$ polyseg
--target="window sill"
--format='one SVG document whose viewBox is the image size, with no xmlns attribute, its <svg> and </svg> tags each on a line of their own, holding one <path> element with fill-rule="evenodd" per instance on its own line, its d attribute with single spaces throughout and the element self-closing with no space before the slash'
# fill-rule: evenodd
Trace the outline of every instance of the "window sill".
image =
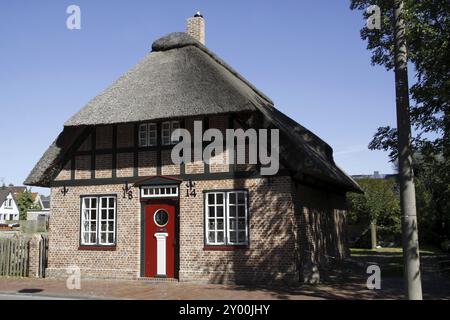
<svg viewBox="0 0 450 320">
<path fill-rule="evenodd" d="M 108 246 L 90 245 L 83 245 L 79 246 L 78 250 L 87 251 L 116 251 L 116 246 Z"/>
<path fill-rule="evenodd" d="M 205 251 L 231 251 L 248 250 L 250 246 L 246 245 L 205 245 L 203 249 Z"/>
</svg>

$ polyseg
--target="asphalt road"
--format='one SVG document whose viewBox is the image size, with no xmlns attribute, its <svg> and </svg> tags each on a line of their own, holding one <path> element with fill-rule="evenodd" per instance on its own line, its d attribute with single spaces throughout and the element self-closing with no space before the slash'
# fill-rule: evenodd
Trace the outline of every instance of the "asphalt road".
<svg viewBox="0 0 450 320">
<path fill-rule="evenodd" d="M 78 299 L 61 297 L 45 296 L 39 295 L 25 294 L 0 294 L 0 300 L 76 300 Z"/>
</svg>

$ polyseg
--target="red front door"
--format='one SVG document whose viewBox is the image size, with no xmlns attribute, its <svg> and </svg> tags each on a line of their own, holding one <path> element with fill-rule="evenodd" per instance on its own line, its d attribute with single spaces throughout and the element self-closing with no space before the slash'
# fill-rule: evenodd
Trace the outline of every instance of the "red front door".
<svg viewBox="0 0 450 320">
<path fill-rule="evenodd" d="M 165 203 L 153 204 L 147 204 L 145 208 L 145 256 L 145 277 L 162 277 L 175 278 L 175 219 L 176 217 L 174 205 Z"/>
</svg>

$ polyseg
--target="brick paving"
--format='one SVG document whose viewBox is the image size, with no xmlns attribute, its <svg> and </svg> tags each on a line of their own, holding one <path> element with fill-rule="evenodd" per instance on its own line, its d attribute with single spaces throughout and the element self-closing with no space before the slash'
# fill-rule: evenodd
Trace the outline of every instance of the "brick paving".
<svg viewBox="0 0 450 320">
<path fill-rule="evenodd" d="M 361 264 L 349 263 L 336 268 L 332 268 L 330 273 L 323 273 L 323 284 L 315 286 L 302 285 L 290 286 L 256 286 L 234 285 L 199 284 L 184 282 L 157 282 L 145 280 L 93 280 L 81 279 L 81 290 L 71 290 L 67 289 L 65 280 L 51 278 L 41 279 L 0 277 L 0 301 L 3 294 L 16 295 L 30 294 L 36 297 L 57 297 L 93 299 L 127 299 L 150 300 L 208 300 L 212 299 L 223 300 L 272 300 L 276 299 L 291 300 L 358 299 L 404 299 L 402 277 L 382 277 L 381 290 L 367 290 L 366 285 L 366 266 L 369 262 L 365 261 Z M 424 299 L 450 299 L 450 280 L 440 272 L 436 255 L 422 255 L 422 276 Z"/>
<path fill-rule="evenodd" d="M 189 283 L 155 283 L 143 281 L 101 280 L 82 280 L 80 290 L 67 290 L 65 280 L 51 279 L 9 278 L 0 278 L 0 294 L 31 294 L 40 296 L 63 297 L 72 297 L 102 299 L 139 299 L 152 300 L 156 299 L 169 300 L 208 300 L 212 299 L 225 300 L 272 300 L 276 299 L 295 300 L 351 299 L 366 299 L 377 298 L 373 291 L 366 290 L 362 284 L 339 286 L 322 286 L 268 287 L 258 287 L 234 285 L 197 284 Z"/>
</svg>

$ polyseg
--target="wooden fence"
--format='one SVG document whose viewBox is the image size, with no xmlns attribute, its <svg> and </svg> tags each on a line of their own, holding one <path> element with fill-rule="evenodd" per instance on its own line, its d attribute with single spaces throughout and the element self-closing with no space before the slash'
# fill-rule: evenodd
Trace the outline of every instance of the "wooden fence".
<svg viewBox="0 0 450 320">
<path fill-rule="evenodd" d="M 30 240 L 26 238 L 20 237 L 22 238 L 0 238 L 0 276 L 9 276 L 24 277 L 28 276 L 29 264 L 29 254 Z"/>
<path fill-rule="evenodd" d="M 45 276 L 45 269 L 47 268 L 48 254 L 48 243 L 49 245 L 48 239 L 48 235 L 42 235 L 42 239 L 41 237 L 39 252 L 40 252 L 39 257 L 39 277 L 44 278 Z"/>
<path fill-rule="evenodd" d="M 21 277 L 45 277 L 45 270 L 47 266 L 48 250 L 48 237 L 45 235 L 36 234 L 32 236 L 6 237 L 0 237 L 0 276 Z"/>
</svg>

